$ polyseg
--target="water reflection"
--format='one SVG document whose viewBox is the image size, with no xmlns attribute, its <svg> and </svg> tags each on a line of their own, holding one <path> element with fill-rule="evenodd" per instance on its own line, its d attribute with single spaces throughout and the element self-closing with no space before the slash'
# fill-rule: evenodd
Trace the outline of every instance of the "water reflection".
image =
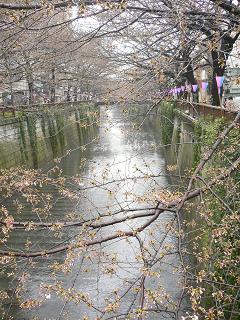
<svg viewBox="0 0 240 320">
<path fill-rule="evenodd" d="M 36 118 L 31 115 L 11 130 L 15 132 L 11 143 L 20 155 L 19 163 L 28 161 L 34 167 L 45 167 L 44 158 L 49 159 L 48 167 L 53 166 L 52 159 L 65 154 L 59 164 L 65 176 L 79 175 L 79 200 L 73 209 L 71 202 L 59 197 L 55 189 L 48 190 L 56 200 L 52 213 L 55 221 L 60 221 L 66 213 L 74 212 L 75 216 L 86 218 L 98 217 L 121 209 L 128 210 L 147 207 L 153 204 L 153 195 L 171 184 L 166 177 L 166 149 L 162 147 L 159 126 L 159 118 L 148 118 L 141 127 L 133 126 L 134 122 L 141 123 L 142 118 L 125 117 L 118 107 L 106 108 L 102 106 L 99 128 L 90 124 L 95 122 L 82 111 L 76 110 L 66 116 L 59 115 Z M 45 301 L 41 307 L 31 310 L 20 310 L 18 301 L 14 300 L 16 296 L 16 282 L 12 283 L 12 302 L 7 307 L 7 313 L 17 319 L 33 319 L 35 315 L 40 319 L 83 319 L 84 315 L 92 319 L 101 314 L 99 310 L 103 304 L 107 306 L 109 301 L 113 301 L 116 294 L 123 297 L 118 312 L 124 314 L 118 319 L 125 319 L 124 313 L 132 307 L 139 308 L 139 292 L 133 290 L 141 280 L 142 269 L 146 266 L 140 258 L 139 240 L 145 244 L 151 256 L 160 255 L 153 264 L 153 270 L 157 275 L 158 282 L 151 276 L 146 280 L 145 287 L 157 292 L 163 296 L 164 306 L 172 309 L 180 293 L 181 280 L 178 257 L 175 253 L 176 239 L 174 232 L 166 232 L 166 228 L 172 225 L 173 216 L 172 212 L 165 212 L 147 229 L 141 235 L 141 239 L 117 239 L 95 247 L 90 247 L 85 252 L 78 251 L 72 266 L 72 272 L 65 274 L 59 271 L 52 275 L 52 264 L 62 263 L 67 256 L 63 253 L 45 258 L 38 258 L 34 267 L 30 261 L 23 261 L 18 270 L 20 280 L 23 273 L 27 271 L 32 279 L 26 286 L 26 290 L 23 294 L 24 298 L 42 299 L 40 287 L 55 284 L 56 277 L 63 287 L 88 294 L 95 307 L 90 309 L 86 303 L 66 302 L 61 295 L 52 294 L 45 296 Z M 33 249 L 44 247 L 51 247 L 60 242 L 49 230 L 28 233 L 19 229 L 9 240 L 8 246 L 23 248 L 29 234 Z M 118 231 L 129 231 L 135 229 L 147 220 L 147 218 L 129 221 L 97 230 L 96 237 L 103 237 Z M 81 233 L 81 228 L 64 230 L 64 236 L 61 240 L 74 237 Z M 173 315 L 163 311 L 160 318 L 158 314 L 150 313 L 148 319 L 171 319 Z M 31 209 L 26 206 L 21 219 L 36 219 Z M 2 288 L 11 287 L 10 280 L 5 278 L 1 280 Z M 102 313 L 102 319 L 114 318 L 114 312 L 109 315 Z M 163 256 L 167 250 L 173 251 L 173 254 Z M 102 186 L 94 189 L 92 182 Z M 113 266 L 115 270 L 108 270 L 109 265 Z M 84 157 L 86 160 L 83 167 L 81 164 Z M 95 142 L 91 143 L 94 137 L 98 137 Z M 145 179 L 137 179 L 141 174 Z M 123 211 L 118 217 L 125 216 Z M 72 150 L 71 152 L 64 154 L 66 150 Z M 88 145 L 84 149 L 79 146 Z M 158 253 L 160 244 L 162 249 Z"/>
</svg>

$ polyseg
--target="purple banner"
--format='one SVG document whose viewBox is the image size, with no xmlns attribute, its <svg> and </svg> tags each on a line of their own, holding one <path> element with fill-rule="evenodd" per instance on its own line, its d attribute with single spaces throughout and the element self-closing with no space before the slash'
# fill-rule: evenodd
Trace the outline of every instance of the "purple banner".
<svg viewBox="0 0 240 320">
<path fill-rule="evenodd" d="M 222 87 L 224 79 L 224 76 L 216 76 L 217 87 L 220 88 Z"/>
<path fill-rule="evenodd" d="M 202 85 L 201 86 L 203 91 L 207 91 L 206 90 L 208 86 L 208 82 L 202 82 Z"/>
<path fill-rule="evenodd" d="M 196 84 L 194 85 L 192 85 L 193 90 L 194 94 L 198 89 L 198 85 Z"/>
</svg>

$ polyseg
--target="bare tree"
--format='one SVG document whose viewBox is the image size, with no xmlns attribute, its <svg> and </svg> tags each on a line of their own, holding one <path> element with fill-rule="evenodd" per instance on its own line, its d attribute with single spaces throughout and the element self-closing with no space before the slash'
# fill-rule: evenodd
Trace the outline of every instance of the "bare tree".
<svg viewBox="0 0 240 320">
<path fill-rule="evenodd" d="M 1 171 L 0 179 L 1 203 L 1 247 L 0 252 L 3 276 L 12 278 L 13 292 L 1 291 L 0 297 L 3 302 L 10 300 L 9 307 L 2 310 L 3 316 L 8 319 L 14 296 L 20 308 L 29 310 L 41 307 L 52 301 L 52 297 L 60 297 L 63 302 L 57 319 L 64 319 L 67 305 L 72 303 L 81 307 L 81 318 L 108 319 L 185 319 L 237 319 L 239 315 L 238 301 L 239 279 L 237 251 L 238 238 L 239 172 L 239 128 L 240 112 L 230 124 L 220 122 L 216 128 L 202 124 L 199 140 L 204 139 L 204 145 L 197 146 L 202 142 L 196 140 L 194 146 L 201 148 L 197 167 L 183 175 L 176 171 L 178 163 L 167 167 L 167 171 L 153 170 L 153 160 L 149 165 L 144 159 L 144 150 L 138 150 L 136 157 L 141 158 L 140 166 L 134 166 L 134 176 L 129 176 L 115 165 L 123 164 L 130 167 L 131 155 L 104 165 L 100 174 L 94 160 L 87 177 L 79 176 L 65 177 L 57 165 L 47 171 L 17 168 Z M 169 87 L 196 82 L 195 72 L 199 65 L 207 65 L 212 71 L 212 96 L 214 105 L 219 105 L 220 101 L 216 86 L 215 76 L 224 74 L 227 60 L 239 35 L 239 8 L 231 1 L 149 1 L 79 1 L 16 1 L 12 3 L 0 3 L 1 15 L 1 38 L 2 50 L 0 57 L 5 76 L 4 80 L 13 92 L 12 85 L 16 80 L 25 79 L 28 86 L 29 104 L 33 104 L 38 81 L 44 85 L 52 103 L 57 103 L 57 91 L 59 87 L 64 88 L 64 100 L 78 100 L 79 94 L 92 93 L 106 99 L 106 110 L 100 117 L 106 117 L 107 127 L 100 127 L 104 135 L 113 127 L 119 135 L 123 129 L 112 125 L 119 120 L 112 119 L 108 107 L 109 101 L 116 99 L 121 102 L 154 98 L 154 103 L 140 114 L 130 114 L 128 107 L 121 109 L 127 123 L 133 119 L 137 120 L 135 126 L 136 132 L 143 126 L 147 118 L 165 97 L 165 92 Z M 90 262 L 95 277 L 97 291 L 100 281 L 111 285 L 111 277 L 115 278 L 118 284 L 116 288 L 110 285 L 107 291 L 99 292 L 99 301 L 94 301 L 95 295 L 75 287 L 77 277 L 86 282 Z M 27 296 L 24 290 L 32 286 L 33 276 L 43 264 L 47 264 L 48 280 L 44 283 L 39 283 L 36 296 Z M 185 180 L 185 187 L 177 188 L 175 184 L 165 189 L 160 182 L 161 177 Z M 166 115 L 161 109 L 161 122 L 174 123 L 172 107 L 167 104 Z M 57 216 L 56 204 L 64 200 L 69 205 L 62 216 Z M 66 151 L 55 163 L 78 149 L 84 150 L 92 141 Z M 88 126 L 89 111 L 82 119 L 76 118 L 75 122 L 84 129 Z M 162 275 L 168 273 L 172 277 L 171 288 L 165 287 Z M 72 275 L 71 283 L 66 285 L 60 281 L 68 274 Z M 102 195 L 98 203 L 93 199 L 96 189 Z M 23 241 L 12 243 L 11 239 L 21 234 Z M 84 28 L 82 22 L 92 21 L 93 26 Z M 133 254 L 128 257 L 125 251 L 127 245 Z M 123 251 L 117 256 L 116 248 Z M 99 119 L 94 119 L 94 123 L 102 123 Z M 101 137 L 95 136 L 93 141 L 98 141 Z M 166 147 L 158 142 L 159 149 Z M 29 211 L 35 217 L 30 220 Z M 188 218 L 192 214 L 196 214 L 196 218 Z M 140 184 L 143 191 L 136 190 Z M 85 163 L 81 157 L 81 166 Z M 161 94 L 156 98 L 156 91 Z"/>
</svg>

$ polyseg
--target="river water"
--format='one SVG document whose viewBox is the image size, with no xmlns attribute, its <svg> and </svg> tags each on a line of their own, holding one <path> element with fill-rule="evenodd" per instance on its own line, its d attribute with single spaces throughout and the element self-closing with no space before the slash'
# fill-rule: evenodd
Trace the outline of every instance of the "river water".
<svg viewBox="0 0 240 320">
<path fill-rule="evenodd" d="M 159 118 L 154 115 L 145 119 L 142 115 L 145 111 L 144 106 L 137 112 L 126 113 L 126 108 L 101 106 L 99 119 L 91 115 L 84 119 L 84 112 L 77 110 L 61 115 L 32 118 L 17 124 L 8 124 L 1 128 L 1 167 L 11 167 L 26 163 L 30 167 L 40 168 L 45 172 L 57 164 L 62 170 L 64 176 L 70 179 L 77 175 L 74 188 L 78 188 L 79 200 L 72 203 L 63 198 L 57 198 L 54 189 L 47 189 L 56 199 L 54 207 L 54 221 L 60 221 L 66 213 L 72 212 L 82 218 L 91 219 L 107 214 L 111 216 L 123 208 L 124 212 L 115 215 L 121 218 L 134 208 L 140 210 L 156 206 L 155 198 L 167 188 L 171 188 L 171 183 L 166 170 L 166 154 L 162 145 L 159 129 Z M 9 298 L 4 303 L 5 315 L 3 319 L 41 319 L 98 319 L 127 319 L 127 314 L 132 310 L 131 319 L 141 319 L 137 310 L 142 306 L 148 312 L 143 315 L 143 319 L 166 319 L 179 318 L 173 313 L 181 292 L 181 268 L 176 250 L 177 245 L 173 213 L 164 211 L 159 218 L 140 234 L 139 238 L 119 239 L 112 240 L 77 253 L 71 261 L 71 272 L 64 272 L 58 270 L 53 274 L 53 263 L 63 264 L 67 254 L 61 253 L 45 258 L 34 259 L 35 264 L 26 259 L 19 259 L 17 266 L 17 276 L 7 277 L 5 272 L 1 277 L 1 289 L 8 292 Z M 50 229 L 28 232 L 21 230 L 13 232 L 7 244 L 8 247 L 22 249 L 28 239 L 32 250 L 51 247 L 65 239 L 75 239 L 82 231 L 80 227 L 64 230 L 63 238 L 54 237 Z M 149 216 L 98 229 L 92 238 L 105 237 L 115 232 L 132 230 L 146 222 Z M 30 299 L 43 301 L 39 307 L 30 309 L 21 307 L 21 303 Z M 64 290 L 84 295 L 81 302 L 64 298 Z M 29 219 L 36 222 L 36 215 L 27 206 L 21 216 L 22 221 Z M 1 203 L 8 207 L 9 211 L 14 211 L 9 200 L 2 199 Z M 19 285 L 25 287 L 18 300 Z M 59 283 L 58 290 L 50 290 L 50 285 L 54 286 Z M 141 290 L 144 273 L 144 299 Z M 82 120 L 86 126 L 79 125 Z M 110 310 L 115 302 L 114 309 Z"/>
</svg>

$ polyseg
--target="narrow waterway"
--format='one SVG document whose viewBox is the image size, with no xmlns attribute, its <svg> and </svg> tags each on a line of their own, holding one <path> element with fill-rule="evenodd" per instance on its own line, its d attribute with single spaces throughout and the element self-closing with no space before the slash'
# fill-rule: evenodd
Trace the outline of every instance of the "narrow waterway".
<svg viewBox="0 0 240 320">
<path fill-rule="evenodd" d="M 41 117 L 36 120 L 31 119 L 15 124 L 10 124 L 1 131 L 2 138 L 1 143 L 1 159 L 2 167 L 7 167 L 10 144 L 13 152 L 11 167 L 26 163 L 31 167 L 40 168 L 45 172 L 57 164 L 65 177 L 78 176 L 79 199 L 74 205 L 65 199 L 57 198 L 54 188 L 46 191 L 56 197 L 54 208 L 54 221 L 61 221 L 62 217 L 74 212 L 74 217 L 91 219 L 107 214 L 111 215 L 119 210 L 125 210 L 116 217 L 121 217 L 136 208 L 140 210 L 154 206 L 159 193 L 171 185 L 166 168 L 166 150 L 162 147 L 159 130 L 159 119 L 153 116 L 143 120 L 142 116 L 134 112 L 127 116 L 118 106 L 107 107 L 101 106 L 100 119 L 88 118 L 85 126 L 80 125 L 78 111 L 73 111 L 64 116 Z M 180 296 L 182 283 L 180 263 L 176 251 L 177 246 L 173 213 L 165 211 L 158 219 L 141 233 L 139 238 L 117 239 L 89 248 L 83 252 L 79 252 L 71 261 L 71 272 L 64 272 L 58 270 L 53 273 L 53 264 L 63 264 L 67 254 L 61 253 L 45 258 L 38 258 L 33 261 L 28 259 L 19 259 L 17 268 L 18 272 L 17 278 L 7 277 L 5 272 L 1 277 L 1 290 L 6 290 L 10 297 L 4 305 L 6 319 L 27 320 L 32 319 L 98 319 L 125 319 L 129 310 L 133 310 L 131 319 L 138 319 L 137 311 L 141 307 L 150 310 L 144 315 L 145 319 L 173 319 L 177 317 L 173 312 Z M 28 232 L 20 230 L 14 232 L 7 243 L 7 247 L 22 250 L 28 240 L 31 250 L 53 247 L 65 239 L 74 239 L 82 230 L 76 227 L 65 230 L 61 241 L 49 229 Z M 98 229 L 92 238 L 100 238 L 119 231 L 132 231 L 149 219 L 145 217 Z M 51 285 L 55 286 L 57 282 L 61 288 L 83 294 L 90 303 L 65 300 L 63 294 L 43 290 Z M 32 309 L 20 307 L 22 302 L 29 299 L 42 300 L 41 306 Z M 21 216 L 22 220 L 36 220 L 36 214 L 26 207 Z M 137 288 L 141 286 L 141 275 L 145 272 L 145 301 Z M 14 215 L 14 210 L 9 200 L 2 199 L 1 203 Z M 24 289 L 19 300 L 17 289 L 22 280 Z M 110 310 L 109 305 L 115 301 L 117 306 Z M 151 300 L 150 295 L 158 292 L 158 296 Z"/>
</svg>

